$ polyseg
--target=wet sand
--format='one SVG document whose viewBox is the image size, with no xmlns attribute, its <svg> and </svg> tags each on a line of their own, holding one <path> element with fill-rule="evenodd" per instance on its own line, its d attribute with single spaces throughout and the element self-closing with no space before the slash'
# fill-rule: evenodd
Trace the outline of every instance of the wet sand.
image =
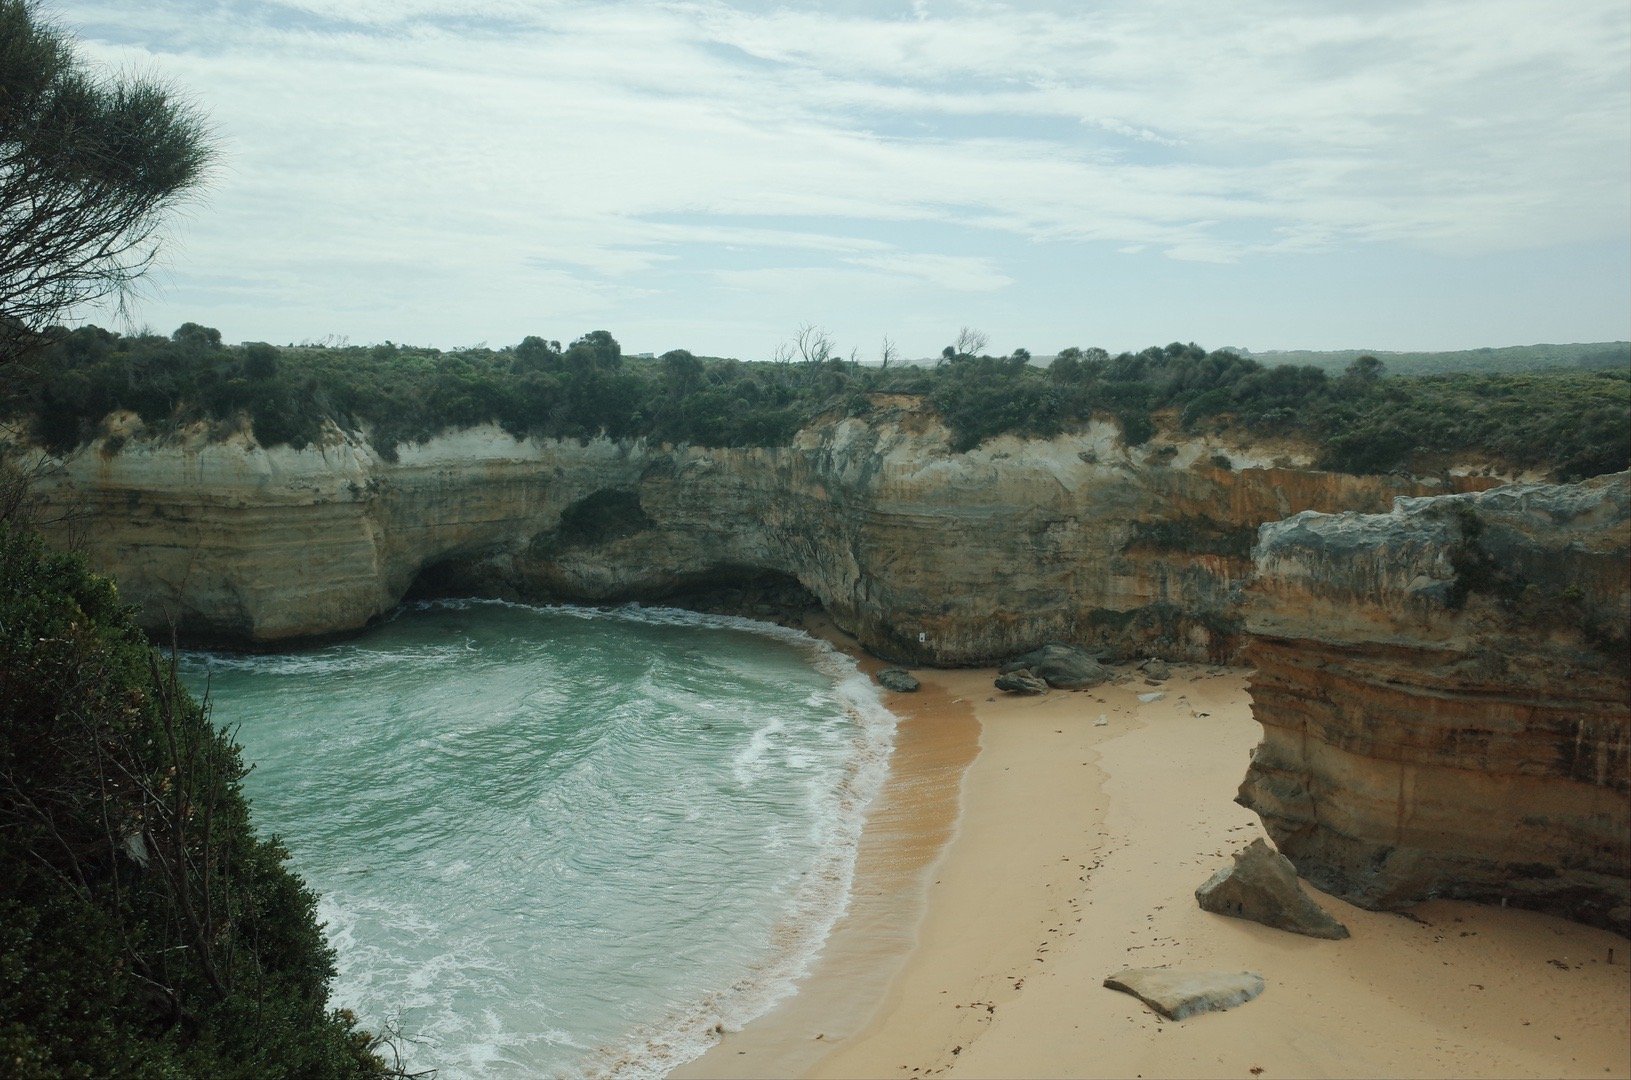
<svg viewBox="0 0 1631 1080">
<path fill-rule="evenodd" d="M 1631 1076 L 1631 943 L 1616 935 L 1533 913 L 1449 902 L 1424 903 L 1408 916 L 1367 912 L 1310 890 L 1354 935 L 1345 942 L 1315 940 L 1203 912 L 1194 904 L 1193 889 L 1261 831 L 1256 816 L 1231 801 L 1261 730 L 1250 717 L 1243 670 L 1174 665 L 1174 677 L 1158 688 L 1134 680 L 1079 692 L 1016 699 L 993 690 L 990 671 L 920 671 L 924 692 L 890 697 L 903 716 L 892 775 L 866 828 L 853 905 L 800 994 L 677 1073 L 681 1076 L 913 1077 L 929 1075 L 1134 1077 Z M 1104 977 L 1131 965 L 1256 971 L 1268 984 L 1261 998 L 1231 1011 L 1167 1023 L 1132 997 L 1102 988 Z M 1162 700 L 1141 704 L 1137 695 L 1160 690 Z"/>
</svg>

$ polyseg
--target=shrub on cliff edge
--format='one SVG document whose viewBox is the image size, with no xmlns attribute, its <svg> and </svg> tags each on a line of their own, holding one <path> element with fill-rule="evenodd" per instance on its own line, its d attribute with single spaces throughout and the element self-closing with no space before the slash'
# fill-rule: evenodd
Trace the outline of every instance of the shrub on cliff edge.
<svg viewBox="0 0 1631 1080">
<path fill-rule="evenodd" d="M 285 849 L 254 834 L 240 784 L 244 771 L 236 745 L 215 727 L 138 632 L 110 582 L 88 572 L 76 558 L 46 553 L 36 537 L 0 522 L 0 863 L 0 1073 L 11 1076 L 221 1076 L 378 1077 L 386 1071 L 350 1018 L 326 1007 L 333 958 L 314 916 L 315 897 L 284 865 Z"/>
</svg>

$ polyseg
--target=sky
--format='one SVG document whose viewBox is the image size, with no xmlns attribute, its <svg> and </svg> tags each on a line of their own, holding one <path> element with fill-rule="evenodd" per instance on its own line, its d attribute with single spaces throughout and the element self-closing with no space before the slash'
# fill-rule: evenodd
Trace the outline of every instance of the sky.
<svg viewBox="0 0 1631 1080">
<path fill-rule="evenodd" d="M 766 358 L 805 325 L 825 328 L 842 353 L 875 360 L 887 337 L 905 357 L 936 355 L 966 325 L 987 333 L 993 352 L 1099 346 L 1115 351 L 1178 340 L 1214 347 L 1432 349 L 1631 338 L 1631 5 L 1621 0 L 1126 0 L 1102 3 L 832 2 L 489 0 L 43 0 L 97 66 L 164 78 L 206 113 L 221 151 L 206 187 L 172 223 L 160 268 L 144 284 L 125 329 L 211 324 L 228 340 L 398 342 L 450 348 L 610 330 L 627 350 Z"/>
</svg>

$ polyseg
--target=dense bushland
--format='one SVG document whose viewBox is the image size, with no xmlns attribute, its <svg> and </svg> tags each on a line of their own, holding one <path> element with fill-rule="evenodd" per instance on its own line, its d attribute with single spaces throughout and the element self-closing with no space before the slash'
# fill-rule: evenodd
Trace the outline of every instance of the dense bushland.
<svg viewBox="0 0 1631 1080">
<path fill-rule="evenodd" d="M 89 573 L 76 558 L 46 553 L 36 536 L 0 522 L 0 867 L 0 1074 L 16 1077 L 99 1076 L 212 1077 L 378 1077 L 387 1072 L 349 1016 L 326 1007 L 333 957 L 314 915 L 315 897 L 284 867 L 285 851 L 275 840 L 256 838 L 239 784 L 245 770 L 233 741 L 214 727 L 133 624 L 110 582 Z"/>
<path fill-rule="evenodd" d="M 113 409 L 134 410 L 151 429 L 205 421 L 228 431 L 246 416 L 261 444 L 303 446 L 318 439 L 325 421 L 367 433 L 382 451 L 450 429 L 494 421 L 516 437 L 644 437 L 667 442 L 718 446 L 783 445 L 811 417 L 833 411 L 864 415 L 875 392 L 922 394 L 943 417 L 960 452 L 1002 433 L 1051 436 L 1094 416 L 1114 416 L 1133 445 L 1147 441 L 1162 421 L 1192 432 L 1228 428 L 1244 434 L 1300 437 L 1324 447 L 1321 466 L 1358 473 L 1436 467 L 1447 458 L 1479 455 L 1569 479 L 1625 468 L 1631 460 L 1631 372 L 1624 368 L 1392 377 L 1375 358 L 1359 357 L 1335 378 L 1313 366 L 1265 366 L 1250 358 L 1180 343 L 1112 356 L 1099 349 L 1065 349 L 1047 369 L 1034 366 L 1023 349 L 1002 358 L 952 350 L 935 367 L 865 365 L 825 354 L 794 362 L 706 361 L 680 349 L 653 360 L 625 358 L 612 335 L 598 330 L 566 345 L 532 336 L 514 347 L 443 351 L 386 344 L 368 347 L 223 345 L 216 331 L 188 323 L 170 336 L 118 336 L 94 327 L 54 331 L 37 371 L 0 407 L 29 418 L 41 443 L 61 451 L 84 443 Z"/>
</svg>

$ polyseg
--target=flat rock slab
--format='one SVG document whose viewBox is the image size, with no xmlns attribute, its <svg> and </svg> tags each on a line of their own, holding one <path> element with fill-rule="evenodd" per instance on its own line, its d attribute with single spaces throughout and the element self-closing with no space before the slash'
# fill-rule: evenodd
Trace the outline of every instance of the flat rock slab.
<svg viewBox="0 0 1631 1080">
<path fill-rule="evenodd" d="M 1317 905 L 1301 888 L 1295 868 L 1284 856 L 1270 848 L 1259 838 L 1234 855 L 1232 863 L 1221 869 L 1195 891 L 1201 909 L 1228 916 L 1245 919 L 1312 937 L 1334 940 L 1350 937 L 1347 928 Z"/>
<path fill-rule="evenodd" d="M 1198 1013 L 1231 1009 L 1258 997 L 1266 987 L 1263 977 L 1255 973 L 1211 971 L 1188 972 L 1162 968 L 1137 968 L 1122 971 L 1105 979 L 1104 987 L 1134 995 L 1162 1016 L 1172 1020 L 1181 1020 Z"/>
</svg>

